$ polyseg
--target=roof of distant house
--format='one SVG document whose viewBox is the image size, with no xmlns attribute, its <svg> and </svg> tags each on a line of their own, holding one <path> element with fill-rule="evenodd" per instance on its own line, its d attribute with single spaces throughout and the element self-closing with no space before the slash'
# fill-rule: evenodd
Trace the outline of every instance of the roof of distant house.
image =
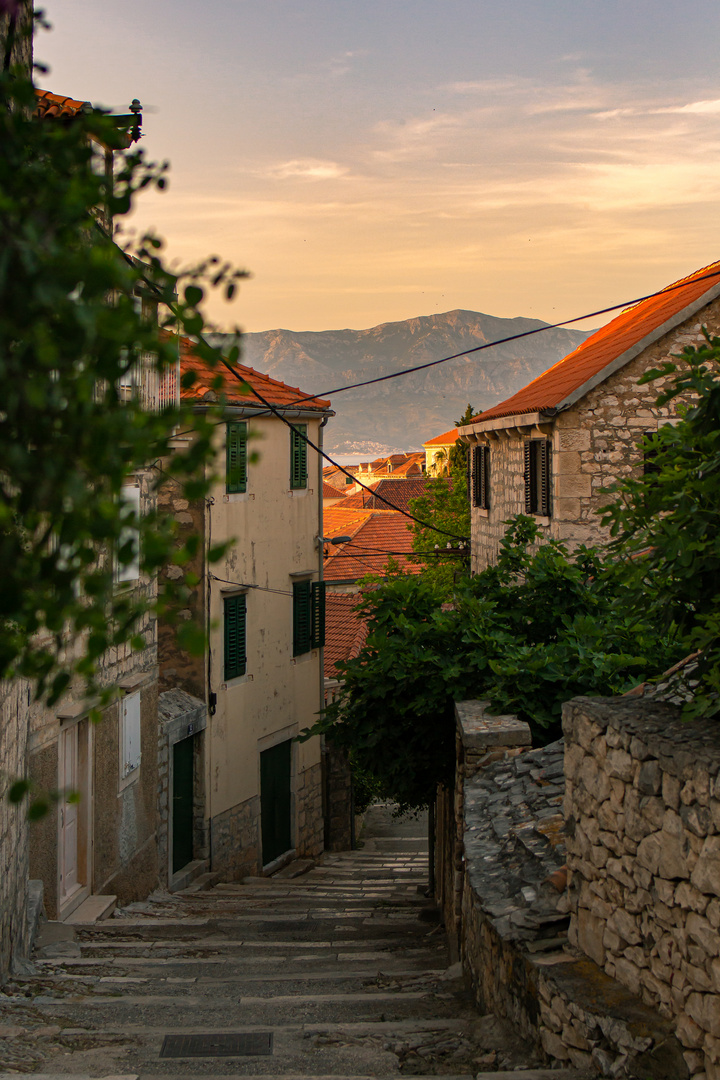
<svg viewBox="0 0 720 1080">
<path fill-rule="evenodd" d="M 395 511 L 374 511 L 341 510 L 340 505 L 329 508 L 324 517 L 323 528 L 326 535 L 332 535 L 327 523 L 328 515 L 337 514 L 338 527 L 331 530 L 342 535 L 351 535 L 350 543 L 329 547 L 324 563 L 324 577 L 331 581 L 357 580 L 367 574 L 383 574 L 389 558 L 393 559 L 404 573 L 419 574 L 422 570 L 422 565 L 408 558 L 412 550 L 413 535 L 404 516 Z M 344 528 L 339 524 L 344 513 L 348 525 L 352 515 L 357 515 L 357 524 L 354 529 Z"/>
<path fill-rule="evenodd" d="M 326 608 L 324 659 L 324 678 L 342 678 L 341 673 L 337 671 L 336 664 L 341 661 L 345 661 L 358 655 L 366 639 L 368 630 L 367 622 L 355 609 L 360 599 L 359 595 L 347 595 L 328 592 L 326 596 Z"/>
<path fill-rule="evenodd" d="M 455 442 L 457 440 L 459 432 L 458 428 L 454 426 L 454 428 L 423 443 L 423 447 L 430 447 L 436 445 L 448 445 Z"/>
<path fill-rule="evenodd" d="M 223 365 L 211 368 L 195 354 L 195 343 L 190 339 L 183 336 L 180 340 L 180 355 L 181 375 L 193 370 L 197 378 L 191 388 L 181 388 L 181 397 L 186 400 L 200 399 L 215 400 L 221 395 L 225 395 L 226 400 L 262 408 L 262 402 L 252 391 L 256 389 L 261 396 L 276 406 L 293 406 L 299 397 L 305 397 L 304 392 L 243 365 L 235 364 L 233 368 L 240 378 L 235 378 Z M 313 398 L 303 402 L 302 409 L 325 410 L 330 409 L 330 402 L 319 398 Z M 213 383 L 220 377 L 220 389 L 216 390 Z"/>
<path fill-rule="evenodd" d="M 402 476 L 397 479 L 381 479 L 369 484 L 370 491 L 364 489 L 345 497 L 341 507 L 348 508 L 384 509 L 389 510 L 394 507 L 402 511 L 408 511 L 410 500 L 417 498 L 424 494 L 427 484 L 427 478 L 423 475 L 408 477 Z M 376 493 L 393 504 L 391 508 L 382 499 L 374 497 Z"/>
<path fill-rule="evenodd" d="M 67 96 L 59 95 L 46 90 L 35 89 L 36 107 L 33 115 L 38 118 L 55 117 L 71 117 L 91 112 L 93 108 L 91 102 L 73 99 Z"/>
<path fill-rule="evenodd" d="M 322 499 L 329 499 L 335 498 L 339 499 L 344 499 L 344 492 L 333 487 L 325 481 L 323 481 Z"/>
<path fill-rule="evenodd" d="M 591 389 L 636 356 L 660 337 L 694 315 L 705 305 L 720 295 L 720 262 L 716 262 L 671 285 L 656 295 L 626 310 L 583 342 L 571 353 L 508 399 L 474 417 L 469 424 L 518 414 L 553 411 L 571 406 Z"/>
</svg>

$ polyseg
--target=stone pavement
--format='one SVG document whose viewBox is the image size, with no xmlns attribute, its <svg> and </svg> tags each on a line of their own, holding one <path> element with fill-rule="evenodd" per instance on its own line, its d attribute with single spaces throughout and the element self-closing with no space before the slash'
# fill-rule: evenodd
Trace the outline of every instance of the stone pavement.
<svg viewBox="0 0 720 1080">
<path fill-rule="evenodd" d="M 0 1080 L 22 1073 L 58 1080 L 97 1078 L 132 1080 L 185 1080 L 208 1076 L 322 1080 L 444 1076 L 451 1080 L 566 1080 L 584 1075 L 576 1071 L 539 1069 L 530 1049 L 493 1016 L 478 1016 L 457 965 L 450 967 L 447 946 L 435 907 L 425 897 L 427 854 L 424 820 L 395 820 L 389 807 L 379 806 L 368 812 L 361 850 L 326 855 L 321 864 L 294 878 L 288 870 L 278 875 L 173 894 L 158 892 L 145 902 L 130 905 L 100 924 L 71 927 L 48 923 L 35 957 L 36 973 L 16 978 L 0 992 Z"/>
</svg>

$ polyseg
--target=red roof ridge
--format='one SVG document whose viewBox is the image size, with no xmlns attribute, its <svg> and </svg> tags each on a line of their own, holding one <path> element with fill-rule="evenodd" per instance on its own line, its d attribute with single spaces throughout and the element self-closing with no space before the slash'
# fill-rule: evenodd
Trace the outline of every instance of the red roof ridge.
<svg viewBox="0 0 720 1080">
<path fill-rule="evenodd" d="M 473 417 L 468 426 L 488 420 L 533 412 L 546 412 L 570 405 L 653 342 L 716 298 L 706 294 L 720 291 L 720 261 L 716 261 L 669 285 L 636 304 L 631 305 L 585 340 L 572 351 L 507 399 Z"/>
</svg>

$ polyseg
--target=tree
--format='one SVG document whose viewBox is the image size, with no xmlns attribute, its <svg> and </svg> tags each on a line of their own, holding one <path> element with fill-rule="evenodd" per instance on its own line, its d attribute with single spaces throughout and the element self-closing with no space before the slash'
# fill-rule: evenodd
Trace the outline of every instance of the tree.
<svg viewBox="0 0 720 1080">
<path fill-rule="evenodd" d="M 470 551 L 470 507 L 467 489 L 467 468 L 466 447 L 458 441 L 451 449 L 449 456 L 449 474 L 445 476 L 427 477 L 424 494 L 410 503 L 411 512 L 423 520 L 435 522 L 439 528 L 455 535 L 456 539 L 452 540 L 445 534 L 418 524 L 413 525 L 413 550 L 419 552 L 434 551 L 437 544 L 437 554 L 425 559 L 426 567 L 423 572 L 428 579 L 438 583 L 446 597 L 451 596 L 455 582 L 467 574 Z M 456 427 L 465 423 L 474 413 L 469 403 L 466 410 L 456 423 Z"/>
<path fill-rule="evenodd" d="M 169 455 L 173 434 L 180 428 L 194 433 L 188 450 L 173 451 L 168 473 L 155 472 L 155 485 L 173 481 L 193 498 L 208 490 L 203 468 L 211 461 L 212 415 L 196 415 L 185 405 L 151 409 L 126 390 L 142 368 L 160 378 L 176 360 L 175 329 L 197 337 L 203 330 L 201 306 L 207 286 L 223 287 L 230 298 L 241 272 L 214 258 L 181 274 L 164 267 L 159 239 L 150 235 L 140 238 L 129 255 L 114 241 L 104 223 L 126 219 L 142 189 L 165 184 L 165 168 L 147 163 L 141 150 L 120 152 L 114 174 L 98 167 L 97 146 L 121 151 L 124 139 L 109 117 L 93 112 L 67 122 L 33 121 L 34 88 L 22 70 L 7 63 L 0 75 L 0 371 L 4 389 L 0 425 L 0 561 L 4 569 L 0 597 L 0 677 L 23 676 L 33 681 L 38 696 L 53 704 L 78 677 L 89 692 L 96 689 L 97 663 L 106 649 L 127 642 L 144 647 L 136 628 L 146 611 L 169 613 L 182 596 L 183 582 L 143 588 L 117 588 L 115 571 L 135 560 L 138 540 L 142 567 L 151 580 L 160 565 L 188 560 L 193 541 L 178 551 L 174 545 L 174 523 L 155 514 L 140 515 L 121 498 L 125 480 Z M 213 365 L 221 353 L 200 341 L 197 352 Z M 198 643 L 199 629 L 186 625 L 179 629 L 185 644 Z M 156 309 L 166 313 L 160 323 L 151 313 Z"/>
</svg>

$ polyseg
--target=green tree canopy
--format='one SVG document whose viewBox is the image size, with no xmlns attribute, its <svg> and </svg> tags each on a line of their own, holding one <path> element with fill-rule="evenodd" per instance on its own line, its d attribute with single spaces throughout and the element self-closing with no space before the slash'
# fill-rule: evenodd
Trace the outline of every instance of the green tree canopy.
<svg viewBox="0 0 720 1080">
<path fill-rule="evenodd" d="M 108 647 L 127 642 L 144 647 L 136 631 L 144 611 L 169 612 L 180 598 L 183 583 L 141 588 L 118 587 L 114 568 L 126 566 L 136 557 L 131 536 L 138 535 L 142 570 L 150 578 L 165 561 L 184 562 L 190 550 L 174 550 L 174 523 L 153 513 L 139 515 L 122 498 L 123 485 L 139 470 L 153 469 L 154 483 L 173 482 L 191 498 L 207 491 L 203 468 L 211 459 L 212 417 L 196 415 L 186 405 L 148 408 L 144 399 L 127 391 L 142 366 L 159 378 L 176 362 L 175 338 L 160 326 L 153 312 L 159 310 L 168 329 L 195 336 L 203 329 L 201 306 L 207 286 L 223 288 L 231 297 L 240 272 L 214 258 L 181 274 L 163 266 L 160 241 L 152 235 L 140 238 L 128 255 L 104 228 L 107 210 L 117 227 L 128 216 L 140 191 L 165 183 L 165 169 L 148 163 L 139 149 L 117 152 L 114 176 L 105 169 L 97 147 L 121 150 L 124 140 L 110 119 L 94 111 L 69 121 L 34 120 L 35 91 L 21 70 L 0 71 L 0 377 L 4 388 L 0 414 L 0 677 L 24 676 L 34 681 L 39 695 L 53 703 L 78 676 L 92 689 L 98 660 Z M 167 474 L 159 472 L 159 461 L 170 454 L 173 433 L 181 429 L 194 435 L 183 451 L 173 450 Z M 212 365 L 221 355 L 201 342 L 197 351 Z M 199 631 L 185 625 L 181 632 L 187 644 Z"/>
</svg>

